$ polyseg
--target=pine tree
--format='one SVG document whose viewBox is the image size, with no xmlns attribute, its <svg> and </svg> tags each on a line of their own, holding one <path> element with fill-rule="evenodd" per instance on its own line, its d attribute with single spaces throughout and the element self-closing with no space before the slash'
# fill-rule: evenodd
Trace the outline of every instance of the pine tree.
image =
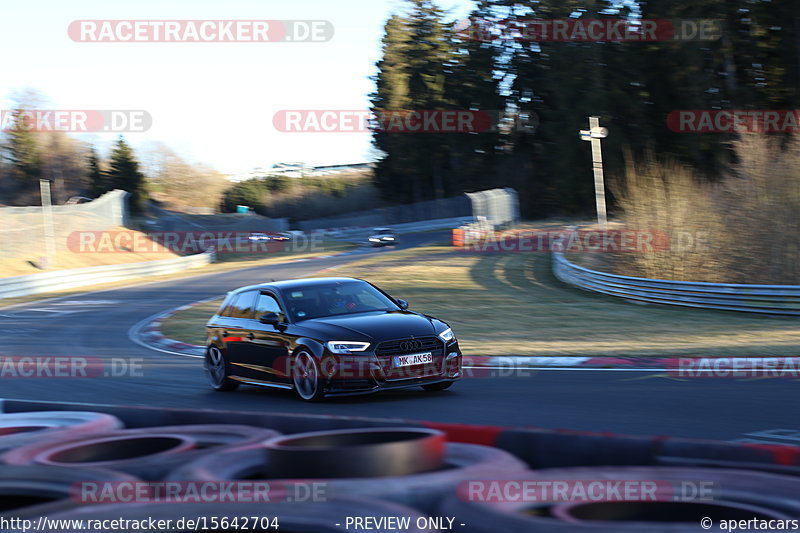
<svg viewBox="0 0 800 533">
<path fill-rule="evenodd" d="M 141 214 L 144 210 L 147 194 L 144 174 L 139 170 L 139 166 L 132 149 L 121 135 L 116 142 L 111 155 L 108 176 L 108 185 L 110 190 L 121 189 L 130 193 L 129 206 L 133 214 Z"/>
<path fill-rule="evenodd" d="M 376 77 L 376 91 L 371 97 L 372 109 L 379 118 L 410 110 L 423 112 L 452 108 L 445 94 L 446 65 L 451 57 L 453 46 L 442 13 L 431 0 L 409 0 L 409 13 L 406 17 L 392 16 L 387 23 L 383 43 L 383 58 L 378 64 L 379 73 Z M 444 196 L 447 192 L 445 182 L 449 157 L 446 148 L 448 134 L 421 132 L 389 132 L 377 130 L 372 138 L 376 147 L 387 155 L 376 166 L 376 184 L 388 199 L 398 202 L 415 202 Z"/>
<path fill-rule="evenodd" d="M 37 187 L 42 174 L 44 164 L 42 151 L 35 134 L 25 122 L 23 115 L 24 109 L 19 108 L 13 111 L 13 125 L 8 133 L 7 158 L 12 165 L 16 176 L 22 183 L 23 188 L 30 189 Z"/>
<path fill-rule="evenodd" d="M 109 183 L 108 176 L 101 170 L 100 165 L 99 157 L 94 147 L 91 147 L 87 158 L 88 170 L 87 178 L 88 180 L 89 194 L 92 198 L 96 198 L 109 191 Z"/>
</svg>

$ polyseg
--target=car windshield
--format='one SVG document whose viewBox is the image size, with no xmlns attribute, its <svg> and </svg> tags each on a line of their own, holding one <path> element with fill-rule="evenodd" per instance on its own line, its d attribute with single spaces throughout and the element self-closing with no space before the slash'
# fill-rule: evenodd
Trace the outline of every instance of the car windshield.
<svg viewBox="0 0 800 533">
<path fill-rule="evenodd" d="M 343 315 L 377 311 L 396 311 L 401 310 L 391 299 L 368 283 L 360 281 L 350 281 L 348 282 L 335 282 L 298 288 L 285 291 L 284 296 L 287 303 L 289 314 L 295 322 L 309 319 Z"/>
</svg>

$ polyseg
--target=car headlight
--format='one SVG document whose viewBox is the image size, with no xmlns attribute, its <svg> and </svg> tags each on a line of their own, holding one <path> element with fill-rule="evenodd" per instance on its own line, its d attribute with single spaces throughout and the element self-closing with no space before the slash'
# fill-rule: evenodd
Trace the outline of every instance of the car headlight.
<svg viewBox="0 0 800 533">
<path fill-rule="evenodd" d="M 451 328 L 449 328 L 438 334 L 440 335 L 439 336 L 443 341 L 448 342 L 455 340 L 455 336 Z"/>
<path fill-rule="evenodd" d="M 329 341 L 325 343 L 327 348 L 330 352 L 337 354 L 347 354 L 353 352 L 364 352 L 371 344 L 367 342 L 349 341 Z"/>
</svg>

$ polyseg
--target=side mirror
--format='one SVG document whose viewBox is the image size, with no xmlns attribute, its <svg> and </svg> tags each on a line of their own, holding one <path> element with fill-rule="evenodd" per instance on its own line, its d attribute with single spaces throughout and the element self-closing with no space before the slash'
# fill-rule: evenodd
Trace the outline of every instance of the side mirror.
<svg viewBox="0 0 800 533">
<path fill-rule="evenodd" d="M 259 322 L 263 324 L 270 324 L 274 326 L 278 325 L 280 322 L 280 318 L 278 314 L 274 312 L 269 312 L 259 317 Z"/>
<path fill-rule="evenodd" d="M 402 299 L 396 299 L 397 304 L 399 305 L 401 309 L 405 310 L 408 309 L 409 305 L 410 304 L 406 301 Z"/>
</svg>

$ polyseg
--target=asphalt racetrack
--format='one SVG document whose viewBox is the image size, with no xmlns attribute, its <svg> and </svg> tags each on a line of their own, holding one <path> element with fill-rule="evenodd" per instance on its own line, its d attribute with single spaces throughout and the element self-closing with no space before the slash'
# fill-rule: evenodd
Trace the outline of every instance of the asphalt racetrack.
<svg viewBox="0 0 800 533">
<path fill-rule="evenodd" d="M 234 393 L 218 393 L 209 389 L 200 359 L 160 352 L 140 345 L 128 338 L 132 326 L 159 312 L 205 298 L 218 296 L 233 288 L 272 279 L 300 277 L 376 253 L 390 253 L 389 248 L 356 254 L 281 265 L 275 265 L 85 294 L 42 303 L 32 303 L 0 311 L 0 356 L 79 356 L 136 361 L 142 365 L 140 376 L 84 378 L 40 379 L 5 377 L 0 380 L 0 398 L 233 410 L 263 411 L 411 419 L 478 424 L 529 426 L 651 435 L 774 442 L 758 433 L 776 429 L 800 429 L 799 403 L 786 401 L 798 397 L 798 381 L 778 379 L 747 380 L 701 379 L 678 381 L 647 371 L 601 370 L 532 370 L 511 376 L 491 375 L 462 380 L 448 391 L 429 393 L 414 390 L 331 400 L 317 405 L 298 401 L 292 392 L 244 386 Z M 402 248 L 440 240 L 444 234 L 430 233 L 404 236 Z"/>
</svg>

